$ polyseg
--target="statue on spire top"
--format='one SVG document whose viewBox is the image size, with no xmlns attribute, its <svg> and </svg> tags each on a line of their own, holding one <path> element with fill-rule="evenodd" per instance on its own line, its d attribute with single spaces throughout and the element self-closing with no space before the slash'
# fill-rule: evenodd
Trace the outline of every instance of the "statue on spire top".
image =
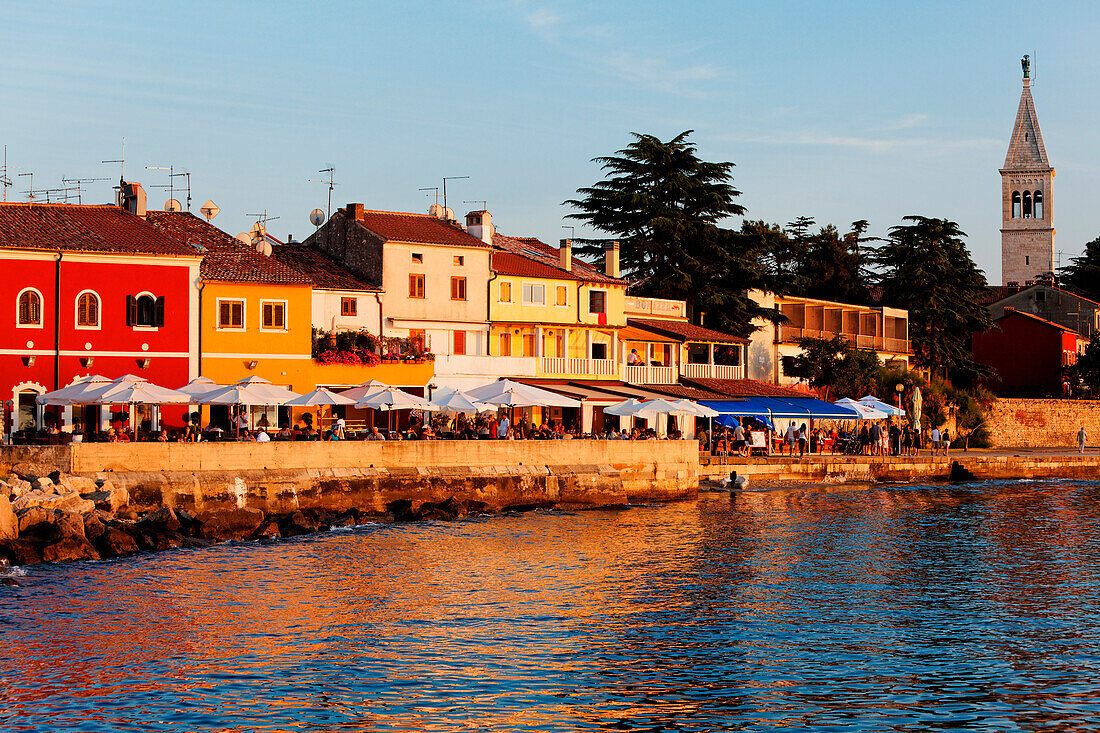
<svg viewBox="0 0 1100 733">
<path fill-rule="evenodd" d="M 1024 78 L 1030 78 L 1030 62 L 1029 55 L 1025 55 L 1021 60 Z"/>
</svg>

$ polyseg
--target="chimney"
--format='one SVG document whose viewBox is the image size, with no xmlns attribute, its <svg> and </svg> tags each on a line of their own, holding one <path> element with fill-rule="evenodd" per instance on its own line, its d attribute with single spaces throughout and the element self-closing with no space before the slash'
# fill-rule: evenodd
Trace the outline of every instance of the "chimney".
<svg viewBox="0 0 1100 733">
<path fill-rule="evenodd" d="M 143 218 L 146 216 L 147 206 L 147 198 L 144 190 L 140 183 L 121 181 L 119 190 L 116 201 L 121 208 Z"/>
<path fill-rule="evenodd" d="M 559 248 L 560 268 L 567 272 L 571 272 L 572 266 L 572 239 L 561 239 Z"/>
<path fill-rule="evenodd" d="M 479 239 L 485 243 L 491 245 L 493 240 L 493 235 L 495 231 L 492 221 L 492 217 L 491 213 L 485 210 L 469 212 L 466 216 L 466 228 L 468 233 L 472 236 Z"/>
<path fill-rule="evenodd" d="M 620 278 L 620 265 L 619 261 L 620 249 L 620 244 L 618 240 L 604 244 L 604 264 L 605 274 L 610 277 Z"/>
<path fill-rule="evenodd" d="M 349 219 L 356 220 L 361 219 L 363 214 L 363 203 L 350 203 L 346 205 L 346 215 Z"/>
</svg>

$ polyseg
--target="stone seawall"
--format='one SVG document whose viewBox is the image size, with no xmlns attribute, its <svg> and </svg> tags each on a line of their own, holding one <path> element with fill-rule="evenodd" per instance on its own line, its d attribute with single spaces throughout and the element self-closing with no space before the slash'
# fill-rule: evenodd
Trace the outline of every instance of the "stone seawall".
<svg viewBox="0 0 1100 733">
<path fill-rule="evenodd" d="M 299 509 L 385 511 L 387 503 L 404 499 L 416 504 L 456 499 L 483 502 L 493 511 L 516 506 L 554 505 L 573 508 L 680 499 L 696 495 L 699 477 L 696 444 L 692 441 L 629 442 L 621 441 L 433 441 L 425 442 L 199 443 L 76 444 L 67 446 L 0 446 L 0 474 L 21 461 L 48 465 L 69 474 L 110 481 L 130 494 L 130 508 L 139 512 L 165 507 L 193 512 L 244 506 L 270 512 L 292 512 Z"/>
<path fill-rule="evenodd" d="M 702 480 L 712 482 L 728 477 L 732 471 L 749 478 L 750 487 L 801 483 L 904 482 L 918 483 L 957 480 L 1028 479 L 1082 479 L 1095 480 L 1100 474 L 1100 455 L 1071 456 L 1035 455 L 994 455 L 978 453 L 968 453 L 946 457 L 881 458 L 866 456 L 815 456 L 802 459 L 777 457 L 708 465 L 700 469 Z"/>
<path fill-rule="evenodd" d="M 986 414 L 986 426 L 990 432 L 994 447 L 1071 447 L 1077 444 L 1077 432 L 1083 425 L 1089 436 L 1090 445 L 1100 445 L 1100 401 L 1092 400 L 1045 399 L 1002 398 L 996 400 Z"/>
</svg>

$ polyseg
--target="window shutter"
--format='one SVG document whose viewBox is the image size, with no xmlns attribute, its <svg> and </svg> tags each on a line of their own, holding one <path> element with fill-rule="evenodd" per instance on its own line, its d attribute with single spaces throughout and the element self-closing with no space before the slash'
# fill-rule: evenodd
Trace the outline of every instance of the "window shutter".
<svg viewBox="0 0 1100 733">
<path fill-rule="evenodd" d="M 157 327 L 164 327 L 164 322 L 165 311 L 164 304 L 164 296 L 161 296 L 155 299 L 154 318 L 154 325 Z"/>
<path fill-rule="evenodd" d="M 136 325 L 138 317 L 137 310 L 137 301 L 135 297 L 131 295 L 127 295 L 127 326 L 132 326 Z"/>
</svg>

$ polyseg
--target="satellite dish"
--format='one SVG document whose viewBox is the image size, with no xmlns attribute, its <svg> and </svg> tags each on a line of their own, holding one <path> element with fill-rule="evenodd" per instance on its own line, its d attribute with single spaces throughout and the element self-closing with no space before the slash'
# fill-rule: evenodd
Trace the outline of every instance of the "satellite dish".
<svg viewBox="0 0 1100 733">
<path fill-rule="evenodd" d="M 165 202 L 164 207 L 164 211 L 169 212 L 178 212 L 182 210 L 182 206 L 180 202 L 173 198 L 171 198 Z"/>
<path fill-rule="evenodd" d="M 256 251 L 265 256 L 270 256 L 272 252 L 272 245 L 265 239 L 259 239 L 256 243 L 255 247 Z"/>
<path fill-rule="evenodd" d="M 325 212 L 318 208 L 313 210 L 310 214 L 310 219 L 311 223 L 315 226 L 319 226 L 324 223 L 325 219 Z"/>
<path fill-rule="evenodd" d="M 256 222 L 253 226 L 249 231 L 250 235 L 254 238 L 262 238 L 266 232 L 266 228 L 260 222 Z"/>
<path fill-rule="evenodd" d="M 439 218 L 443 218 L 443 207 L 437 203 L 433 203 L 429 208 L 428 213 L 432 216 Z"/>
<path fill-rule="evenodd" d="M 246 232 L 242 232 L 237 235 L 236 239 L 247 245 L 251 246 L 253 243 L 253 239 L 251 235 Z"/>
<path fill-rule="evenodd" d="M 211 200 L 207 200 L 200 208 L 200 212 L 204 215 L 208 222 L 220 212 L 220 208 Z"/>
</svg>

